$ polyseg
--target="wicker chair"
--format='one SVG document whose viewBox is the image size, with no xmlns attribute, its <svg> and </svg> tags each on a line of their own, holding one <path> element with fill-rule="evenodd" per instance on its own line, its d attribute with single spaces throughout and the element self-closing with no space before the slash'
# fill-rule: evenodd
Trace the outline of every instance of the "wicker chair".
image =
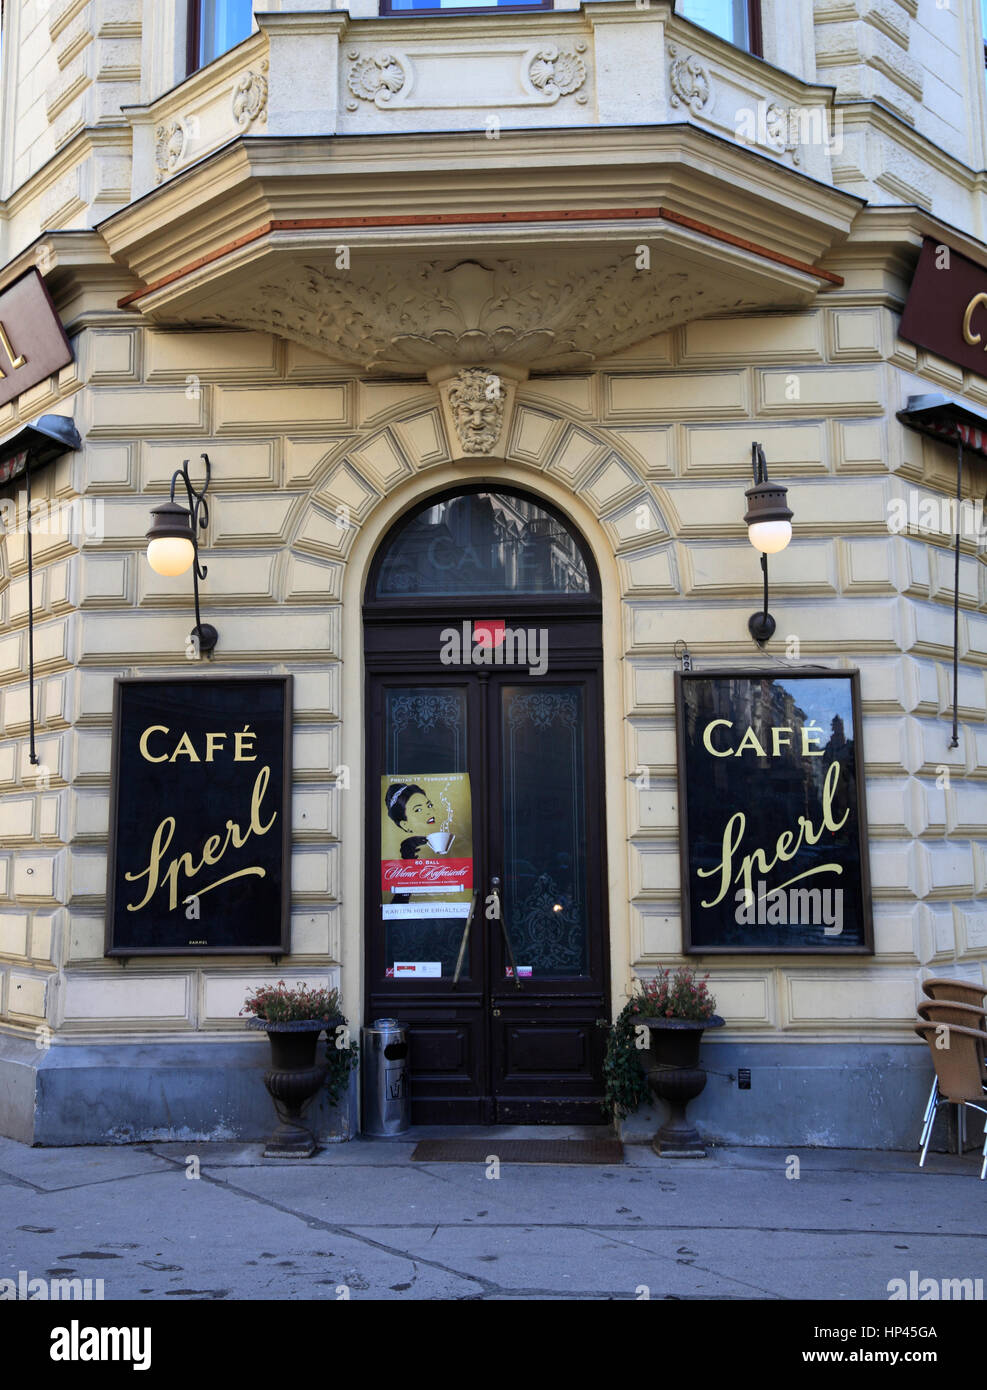
<svg viewBox="0 0 987 1390">
<path fill-rule="evenodd" d="M 929 999 L 938 1002 L 947 1000 L 975 1008 L 979 1005 L 980 1020 L 955 1018 L 955 1022 L 983 1029 L 987 1026 L 984 1019 L 984 1002 L 987 997 L 987 988 L 950 977 L 934 977 L 923 981 L 923 991 Z M 934 1078 L 922 1122 L 920 1148 L 925 1141 L 926 1130 L 934 1116 L 938 1099 L 938 1083 Z M 926 1005 L 920 1005 L 918 1011 L 920 1017 L 927 1020 Z M 949 1022 L 948 1018 L 939 1020 Z"/>
<path fill-rule="evenodd" d="M 930 999 L 960 1002 L 975 1005 L 983 1005 L 987 992 L 987 988 L 963 981 L 947 977 L 929 978 L 923 982 L 923 991 Z"/>
<path fill-rule="evenodd" d="M 936 1113 L 941 1106 L 949 1103 L 975 1110 L 987 1119 L 987 1101 L 982 1078 L 982 1059 L 984 1045 L 987 1041 L 987 1031 L 948 1023 L 948 1046 L 937 1046 L 940 1036 L 939 1029 L 944 1021 L 915 1024 L 915 1030 L 928 1044 L 936 1074 L 937 1096 L 926 1124 L 919 1166 L 924 1166 Z M 981 1181 L 987 1173 L 987 1129 L 985 1129 Z"/>
</svg>

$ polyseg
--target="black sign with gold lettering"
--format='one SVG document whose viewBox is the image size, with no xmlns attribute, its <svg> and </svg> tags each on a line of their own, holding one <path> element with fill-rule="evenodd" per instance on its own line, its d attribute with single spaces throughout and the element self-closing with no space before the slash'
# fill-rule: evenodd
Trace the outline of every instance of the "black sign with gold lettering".
<svg viewBox="0 0 987 1390">
<path fill-rule="evenodd" d="M 17 397 L 73 360 L 72 349 L 40 273 L 32 268 L 0 292 L 0 406 Z"/>
<path fill-rule="evenodd" d="M 290 881 L 291 676 L 119 679 L 115 682 L 110 860 L 108 869 L 106 954 L 112 956 L 183 954 L 282 954 L 288 950 Z"/>
<path fill-rule="evenodd" d="M 859 673 L 797 669 L 780 673 L 724 670 L 677 673 L 676 686 L 684 950 L 693 953 L 758 952 L 873 953 L 860 728 Z"/>
<path fill-rule="evenodd" d="M 899 327 L 899 336 L 983 377 L 987 377 L 987 269 L 937 239 L 925 237 Z"/>
</svg>

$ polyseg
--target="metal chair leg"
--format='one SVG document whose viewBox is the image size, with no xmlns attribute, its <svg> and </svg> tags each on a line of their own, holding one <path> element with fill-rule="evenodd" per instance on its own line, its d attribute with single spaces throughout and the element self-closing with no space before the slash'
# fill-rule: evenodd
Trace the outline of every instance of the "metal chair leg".
<svg viewBox="0 0 987 1390">
<path fill-rule="evenodd" d="M 927 1154 L 927 1152 L 933 1129 L 935 1116 L 939 1109 L 944 1104 L 949 1104 L 945 1101 L 939 1101 L 936 1106 L 930 1121 L 921 1154 L 919 1167 L 923 1167 Z"/>
<path fill-rule="evenodd" d="M 987 1171 L 987 1111 L 980 1105 L 969 1105 L 969 1101 L 963 1101 L 960 1107 L 963 1114 L 963 1134 L 966 1134 L 966 1108 L 970 1108 L 980 1116 L 984 1123 L 984 1145 L 983 1150 L 984 1160 L 980 1167 L 980 1181 L 983 1181 Z"/>
<path fill-rule="evenodd" d="M 922 1126 L 920 1136 L 920 1146 L 924 1141 L 925 1129 L 929 1121 L 930 1116 L 933 1112 L 935 1102 L 937 1097 L 938 1085 L 938 1079 L 934 1077 L 923 1116 Z"/>
<path fill-rule="evenodd" d="M 920 1149 L 925 1142 L 928 1131 L 934 1121 L 936 1103 L 938 1099 L 938 1079 L 934 1078 L 926 1106 L 921 1129 L 919 1143 Z"/>
</svg>

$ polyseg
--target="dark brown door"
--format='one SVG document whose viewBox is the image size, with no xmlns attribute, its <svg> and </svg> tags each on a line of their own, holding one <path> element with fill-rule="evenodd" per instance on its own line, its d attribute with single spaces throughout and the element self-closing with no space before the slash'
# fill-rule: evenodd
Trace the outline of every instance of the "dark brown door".
<svg viewBox="0 0 987 1390">
<path fill-rule="evenodd" d="M 599 600 L 587 565 L 585 587 L 559 593 L 510 591 L 503 578 L 505 547 L 498 540 L 501 592 L 492 599 L 461 590 L 491 582 L 490 565 L 443 597 L 419 592 L 413 604 L 386 592 L 387 543 L 365 606 L 367 686 L 367 779 L 366 966 L 368 1019 L 395 1015 L 409 1026 L 413 1123 L 598 1122 L 601 1116 L 603 1050 L 609 1013 Z M 544 534 L 545 507 L 509 493 L 510 517 L 526 520 L 528 535 L 511 540 L 515 552 Z M 484 567 L 487 539 L 474 512 L 465 537 L 443 557 L 479 551 Z M 413 571 L 428 574 L 422 523 L 412 519 Z M 536 560 L 522 555 L 511 571 L 535 585 Z M 402 565 L 410 551 L 399 535 L 393 549 Z M 479 631 L 494 634 L 492 648 L 471 641 Z"/>
</svg>

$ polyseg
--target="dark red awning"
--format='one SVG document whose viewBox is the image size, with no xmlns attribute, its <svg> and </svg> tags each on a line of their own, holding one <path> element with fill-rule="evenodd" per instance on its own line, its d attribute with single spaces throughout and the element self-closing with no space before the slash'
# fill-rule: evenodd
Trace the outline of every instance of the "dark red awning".
<svg viewBox="0 0 987 1390">
<path fill-rule="evenodd" d="M 940 393 L 909 397 L 906 407 L 897 413 L 897 418 L 904 424 L 943 443 L 962 443 L 966 449 L 987 459 L 987 417 Z"/>
</svg>

